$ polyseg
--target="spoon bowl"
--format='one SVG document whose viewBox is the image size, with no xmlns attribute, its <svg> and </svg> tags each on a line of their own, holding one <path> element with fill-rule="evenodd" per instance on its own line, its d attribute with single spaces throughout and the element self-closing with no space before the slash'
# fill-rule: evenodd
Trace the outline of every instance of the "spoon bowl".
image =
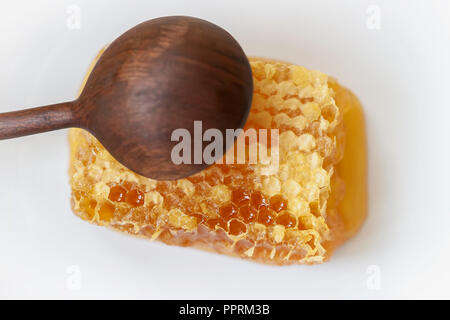
<svg viewBox="0 0 450 320">
<path fill-rule="evenodd" d="M 202 130 L 218 129 L 225 138 L 227 129 L 236 129 L 244 127 L 251 105 L 253 86 L 251 69 L 246 55 L 235 39 L 223 29 L 207 21 L 191 17 L 175 16 L 153 19 L 140 24 L 126 32 L 109 45 L 94 67 L 79 98 L 75 101 L 15 112 L 0 114 L 0 139 L 15 137 L 69 127 L 79 127 L 87 130 L 99 140 L 115 159 L 134 172 L 147 177 L 160 180 L 178 179 L 197 173 L 210 165 L 204 161 L 194 163 L 194 142 L 198 142 L 198 132 L 194 132 L 194 121 L 201 121 Z M 178 164 L 172 160 L 172 150 L 179 140 L 173 141 L 172 134 L 177 128 L 189 133 L 192 159 L 189 163 Z M 215 155 L 215 161 L 226 152 L 226 144 L 223 144 L 222 152 Z M 203 151 L 206 142 L 199 140 Z"/>
</svg>

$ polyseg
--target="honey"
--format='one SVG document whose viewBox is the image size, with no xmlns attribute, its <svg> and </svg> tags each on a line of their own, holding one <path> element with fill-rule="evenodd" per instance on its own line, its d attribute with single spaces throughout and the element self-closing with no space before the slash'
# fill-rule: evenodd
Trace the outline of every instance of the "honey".
<svg viewBox="0 0 450 320">
<path fill-rule="evenodd" d="M 365 217 L 367 201 L 366 178 L 366 150 L 363 112 L 357 98 L 349 91 L 322 73 L 286 63 L 252 58 L 251 63 L 254 79 L 254 98 L 246 128 L 279 129 L 280 160 L 278 171 L 267 173 L 265 164 L 216 164 L 193 176 L 175 181 L 157 181 L 140 176 L 125 168 L 113 158 L 93 136 L 80 129 L 70 129 L 72 202 L 74 212 L 83 219 L 124 232 L 173 245 L 191 246 L 265 263 L 280 264 L 305 263 L 319 263 L 328 259 L 335 248 L 358 230 Z M 272 145 L 266 145 L 268 152 Z"/>
<path fill-rule="evenodd" d="M 258 218 L 257 221 L 262 224 L 266 226 L 269 226 L 274 224 L 275 222 L 275 212 L 272 210 L 266 207 L 264 207 L 259 210 Z"/>
<path fill-rule="evenodd" d="M 279 212 L 286 208 L 287 204 L 286 205 L 286 201 L 282 195 L 279 194 L 274 196 L 270 198 L 270 208 L 276 212 L 278 213 Z"/>
<path fill-rule="evenodd" d="M 232 219 L 229 223 L 229 233 L 232 235 L 237 236 L 246 232 L 246 225 L 240 221 L 236 219 Z"/>
<path fill-rule="evenodd" d="M 137 189 L 134 189 L 129 192 L 128 193 L 126 197 L 126 202 L 131 205 L 134 206 L 142 206 L 144 203 L 144 194 L 141 190 Z"/>
<path fill-rule="evenodd" d="M 279 215 L 278 216 L 276 222 L 277 224 L 282 225 L 286 228 L 294 228 L 296 225 L 297 224 L 296 217 L 287 212 Z"/>
<path fill-rule="evenodd" d="M 219 214 L 224 220 L 228 220 L 233 217 L 237 215 L 238 211 L 238 207 L 233 203 L 231 202 L 219 208 Z"/>
<path fill-rule="evenodd" d="M 249 205 L 246 205 L 239 208 L 239 215 L 245 223 L 248 223 L 253 222 L 256 220 L 258 212 L 257 209 Z"/>
<path fill-rule="evenodd" d="M 110 200 L 116 202 L 121 202 L 125 201 L 126 193 L 127 193 L 126 189 L 120 186 L 121 185 L 117 185 L 110 188 L 109 197 Z"/>
</svg>

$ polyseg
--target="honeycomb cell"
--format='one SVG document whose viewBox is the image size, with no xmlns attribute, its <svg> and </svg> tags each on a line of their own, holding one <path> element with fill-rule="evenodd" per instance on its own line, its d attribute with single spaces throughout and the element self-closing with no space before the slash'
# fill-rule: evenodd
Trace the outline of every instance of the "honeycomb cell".
<svg viewBox="0 0 450 320">
<path fill-rule="evenodd" d="M 215 230 L 217 226 L 225 230 L 227 230 L 228 229 L 227 224 L 222 218 L 217 218 L 215 219 L 210 219 L 207 221 L 207 225 L 208 225 L 210 229 Z"/>
<path fill-rule="evenodd" d="M 234 253 L 238 254 L 239 255 L 245 255 L 246 252 L 254 247 L 254 242 L 244 239 L 237 241 L 234 247 Z"/>
<path fill-rule="evenodd" d="M 252 207 L 258 208 L 268 206 L 268 203 L 266 198 L 261 192 L 257 191 L 256 191 L 252 193 L 250 201 Z"/>
<path fill-rule="evenodd" d="M 238 211 L 238 208 L 233 203 L 229 203 L 225 205 L 221 207 L 220 206 L 219 212 L 220 216 L 225 220 L 228 220 L 233 217 L 237 215 Z"/>
<path fill-rule="evenodd" d="M 247 206 L 240 207 L 239 212 L 240 217 L 242 218 L 244 222 L 248 223 L 256 221 L 257 215 L 258 215 L 258 211 L 256 208 L 249 205 L 245 205 Z"/>
<path fill-rule="evenodd" d="M 90 220 L 94 218 L 95 216 L 95 210 L 97 205 L 97 201 L 87 198 L 83 198 L 80 202 L 79 206 L 81 210 L 80 210 L 82 213 L 82 217 L 88 220 Z"/>
<path fill-rule="evenodd" d="M 259 241 L 255 246 L 254 248 L 253 255 L 256 259 L 265 260 L 269 260 L 270 258 L 271 253 L 273 249 L 273 245 L 269 243 L 266 241 Z"/>
<path fill-rule="evenodd" d="M 127 194 L 127 190 L 123 187 L 119 185 L 117 185 L 110 188 L 109 196 L 109 200 L 116 202 L 124 202 Z"/>
<path fill-rule="evenodd" d="M 99 219 L 104 222 L 108 222 L 114 217 L 115 207 L 114 205 L 108 202 L 106 202 L 102 204 L 98 212 L 99 216 Z"/>
<path fill-rule="evenodd" d="M 259 212 L 258 217 L 258 222 L 267 226 L 273 225 L 275 222 L 276 213 L 272 210 L 271 209 L 266 207 L 262 207 Z"/>
<path fill-rule="evenodd" d="M 141 191 L 137 189 L 134 189 L 127 193 L 126 198 L 126 202 L 131 205 L 134 206 L 141 206 L 144 204 L 145 198 L 145 194 Z"/>
<path fill-rule="evenodd" d="M 270 208 L 276 212 L 279 212 L 287 208 L 287 202 L 286 200 L 282 195 L 278 194 L 270 198 Z"/>
<path fill-rule="evenodd" d="M 297 222 L 296 217 L 287 212 L 285 212 L 277 216 L 276 221 L 276 223 L 282 225 L 287 228 L 292 228 L 296 226 Z"/>
<path fill-rule="evenodd" d="M 242 206 L 248 205 L 250 201 L 250 193 L 246 190 L 242 188 L 240 188 L 232 191 L 232 202 L 241 207 Z"/>
<path fill-rule="evenodd" d="M 240 221 L 236 219 L 232 219 L 229 223 L 229 233 L 232 235 L 238 236 L 239 235 L 246 232 L 246 226 Z"/>
</svg>

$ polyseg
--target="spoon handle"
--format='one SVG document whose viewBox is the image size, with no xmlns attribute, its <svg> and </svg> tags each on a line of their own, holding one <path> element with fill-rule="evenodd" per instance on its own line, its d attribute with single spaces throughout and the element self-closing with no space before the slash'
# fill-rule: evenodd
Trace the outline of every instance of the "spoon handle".
<svg viewBox="0 0 450 320">
<path fill-rule="evenodd" d="M 65 102 L 63 103 L 40 107 L 5 113 L 0 113 L 0 140 L 13 138 L 61 129 L 75 126 L 75 123 L 73 111 L 74 102 Z"/>
</svg>

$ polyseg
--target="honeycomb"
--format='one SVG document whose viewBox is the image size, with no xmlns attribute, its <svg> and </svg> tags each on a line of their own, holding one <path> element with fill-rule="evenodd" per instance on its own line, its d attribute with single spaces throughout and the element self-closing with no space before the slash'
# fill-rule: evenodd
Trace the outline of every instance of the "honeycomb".
<svg viewBox="0 0 450 320">
<path fill-rule="evenodd" d="M 252 108 L 245 129 L 279 129 L 279 168 L 271 172 L 267 170 L 267 164 L 216 164 L 193 176 L 175 181 L 157 181 L 139 176 L 118 163 L 92 135 L 80 129 L 71 129 L 69 133 L 71 151 L 70 172 L 72 191 L 72 207 L 76 215 L 87 221 L 133 235 L 161 241 L 169 245 L 190 246 L 270 264 L 320 263 L 328 259 L 335 248 L 357 231 L 364 219 L 366 211 L 366 162 L 364 120 L 360 104 L 353 94 L 323 73 L 287 63 L 250 57 L 254 80 L 254 92 Z M 261 146 L 270 153 L 272 145 Z"/>
</svg>

